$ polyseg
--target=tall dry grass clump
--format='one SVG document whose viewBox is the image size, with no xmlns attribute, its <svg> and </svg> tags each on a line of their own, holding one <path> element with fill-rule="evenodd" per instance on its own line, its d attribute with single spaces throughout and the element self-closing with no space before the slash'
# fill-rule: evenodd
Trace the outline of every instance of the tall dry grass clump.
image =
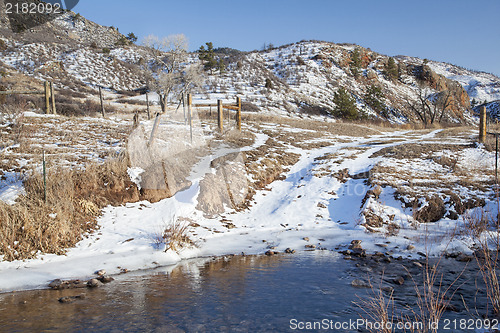
<svg viewBox="0 0 500 333">
<path fill-rule="evenodd" d="M 122 155 L 101 164 L 88 164 L 84 170 L 48 169 L 46 182 L 47 186 L 45 199 L 43 177 L 40 172 L 34 171 L 24 180 L 25 194 L 20 196 L 12 206 L 0 201 L 0 256 L 9 261 L 20 259 L 34 258 L 38 253 L 50 253 L 63 254 L 67 248 L 74 246 L 84 235 L 96 227 L 96 218 L 100 213 L 101 208 L 109 204 L 117 204 L 139 200 L 139 195 L 136 187 L 129 179 L 127 174 L 128 156 Z"/>
<path fill-rule="evenodd" d="M 372 296 L 366 299 L 362 299 L 358 302 L 354 302 L 362 311 L 361 317 L 367 322 L 379 323 L 378 327 L 372 327 L 367 324 L 367 330 L 372 333 L 389 333 L 394 332 L 392 328 L 397 319 L 395 312 L 395 304 L 393 294 L 393 290 L 390 290 L 386 296 L 382 289 L 376 290 L 371 284 Z"/>
<path fill-rule="evenodd" d="M 438 332 L 440 322 L 442 317 L 455 293 L 459 288 L 454 286 L 461 275 L 460 273 L 453 282 L 446 286 L 443 282 L 443 274 L 439 270 L 439 258 L 437 264 L 431 266 L 428 261 L 423 268 L 423 276 L 422 281 L 417 282 L 409 272 L 408 272 L 413 282 L 415 292 L 416 302 L 415 306 L 403 305 L 399 305 L 395 300 L 393 290 L 389 292 L 385 292 L 381 289 L 377 291 L 372 287 L 373 295 L 355 304 L 362 310 L 361 316 L 366 322 L 377 323 L 377 325 L 366 325 L 368 331 L 385 333 L 394 332 L 431 333 Z"/>
<path fill-rule="evenodd" d="M 490 217 L 482 210 L 473 214 L 466 214 L 464 217 L 466 232 L 474 242 L 475 246 L 474 256 L 480 271 L 482 279 L 485 284 L 487 297 L 494 313 L 500 315 L 500 286 L 498 272 L 500 268 L 499 262 L 500 246 L 500 234 L 498 221 Z"/>
<path fill-rule="evenodd" d="M 412 308 L 408 307 L 405 314 L 401 314 L 401 321 L 407 323 L 421 323 L 421 325 L 413 326 L 403 331 L 408 332 L 417 332 L 422 333 L 433 332 L 438 332 L 439 324 L 444 313 L 448 307 L 453 297 L 458 289 L 456 285 L 458 280 L 463 273 L 463 271 L 457 275 L 455 279 L 448 285 L 443 284 L 444 273 L 440 272 L 439 267 L 442 255 L 435 265 L 431 265 L 428 260 L 423 270 L 423 275 L 422 284 L 420 285 L 412 278 L 414 285 L 417 303 L 417 308 Z"/>
<path fill-rule="evenodd" d="M 448 279 L 445 283 L 445 275 L 441 267 L 444 256 L 444 252 L 438 257 L 434 259 L 429 259 L 428 236 L 428 231 L 426 230 L 425 242 L 426 248 L 426 260 L 422 267 L 422 277 L 417 279 L 410 271 L 409 269 L 403 266 L 408 276 L 412 282 L 415 295 L 415 302 L 412 306 L 408 304 L 404 305 L 400 304 L 395 301 L 393 289 L 388 293 L 382 290 L 374 291 L 372 296 L 367 299 L 363 299 L 357 304 L 363 312 L 362 318 L 374 322 L 387 324 L 382 329 L 374 330 L 369 332 L 399 332 L 434 333 L 439 331 L 439 324 L 452 299 L 459 288 L 458 281 L 465 271 L 465 268 L 455 276 L 453 280 Z M 445 248 L 447 249 L 455 235 L 455 231 L 448 241 Z"/>
<path fill-rule="evenodd" d="M 195 244 L 192 241 L 189 236 L 189 231 L 192 225 L 186 221 L 181 220 L 174 217 L 169 225 L 165 227 L 165 228 L 162 234 L 162 238 L 166 246 L 165 249 L 165 253 L 169 250 L 177 251 L 181 249 L 186 246 L 191 246 Z"/>
</svg>

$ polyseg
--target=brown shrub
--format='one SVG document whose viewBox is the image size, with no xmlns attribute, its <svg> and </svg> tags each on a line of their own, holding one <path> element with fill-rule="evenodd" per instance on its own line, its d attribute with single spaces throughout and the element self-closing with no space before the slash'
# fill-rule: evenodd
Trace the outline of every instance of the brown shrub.
<svg viewBox="0 0 500 333">
<path fill-rule="evenodd" d="M 427 198 L 427 205 L 414 212 L 413 216 L 417 221 L 422 222 L 435 222 L 439 220 L 443 217 L 446 212 L 446 209 L 443 200 L 439 196 L 435 195 L 430 198 Z"/>
</svg>

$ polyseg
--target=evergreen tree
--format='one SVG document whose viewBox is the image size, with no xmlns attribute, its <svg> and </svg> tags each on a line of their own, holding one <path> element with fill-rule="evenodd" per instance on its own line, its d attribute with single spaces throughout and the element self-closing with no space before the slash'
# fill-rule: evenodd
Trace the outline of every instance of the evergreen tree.
<svg viewBox="0 0 500 333">
<path fill-rule="evenodd" d="M 340 88 L 334 95 L 333 102 L 335 103 L 334 114 L 336 117 L 343 118 L 351 120 L 355 120 L 359 118 L 358 111 L 356 107 L 355 100 L 350 93 L 345 90 L 344 88 Z"/>
<path fill-rule="evenodd" d="M 384 97 L 385 97 L 380 87 L 374 85 L 370 85 L 372 86 L 369 86 L 366 93 L 364 97 L 365 103 L 372 108 L 375 112 L 384 116 L 386 116 L 385 111 L 386 111 L 386 107 L 383 101 Z"/>
<path fill-rule="evenodd" d="M 384 69 L 384 74 L 388 79 L 392 81 L 396 81 L 399 77 L 399 74 L 398 67 L 395 62 L 394 58 L 390 57 L 387 62 Z"/>
<path fill-rule="evenodd" d="M 126 39 L 130 42 L 130 44 L 136 43 L 138 39 L 136 35 L 132 32 L 131 32 L 127 35 Z"/>
<path fill-rule="evenodd" d="M 225 70 L 226 66 L 223 59 L 219 58 L 217 62 L 217 68 L 220 74 L 222 74 Z"/>
<path fill-rule="evenodd" d="M 358 77 L 360 73 L 362 65 L 361 57 L 360 54 L 359 49 L 356 48 L 351 54 L 351 58 L 350 69 L 353 76 L 354 74 L 354 77 Z"/>
<path fill-rule="evenodd" d="M 207 49 L 202 45 L 199 50 L 199 59 L 203 62 L 204 68 L 207 71 L 211 71 L 211 72 L 215 69 L 219 69 L 219 64 L 215 56 L 215 54 L 212 42 L 206 42 Z"/>
</svg>

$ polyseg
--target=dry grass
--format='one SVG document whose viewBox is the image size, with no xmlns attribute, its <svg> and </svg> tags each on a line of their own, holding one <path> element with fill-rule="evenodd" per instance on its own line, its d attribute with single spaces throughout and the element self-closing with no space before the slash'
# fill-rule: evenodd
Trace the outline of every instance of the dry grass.
<svg viewBox="0 0 500 333">
<path fill-rule="evenodd" d="M 395 306 L 393 294 L 393 290 L 392 289 L 386 297 L 382 288 L 375 290 L 372 285 L 371 288 L 373 295 L 367 299 L 362 299 L 358 302 L 354 302 L 362 311 L 361 317 L 367 322 L 382 324 L 378 327 L 374 327 L 367 325 L 366 326 L 369 332 L 378 333 L 392 333 L 393 331 L 392 327 L 397 319 L 395 316 Z"/>
<path fill-rule="evenodd" d="M 166 244 L 165 251 L 166 252 L 169 250 L 178 251 L 187 246 L 194 246 L 193 242 L 189 236 L 189 232 L 191 228 L 191 224 L 187 221 L 180 219 L 176 219 L 175 215 L 170 223 L 170 224 L 166 226 L 161 236 L 162 241 Z"/>
<path fill-rule="evenodd" d="M 112 120 L 90 119 L 81 120 L 67 117 L 39 117 L 25 116 L 20 111 L 24 110 L 18 105 L 12 114 L 0 114 L 0 118 L 12 123 L 0 130 L 0 147 L 9 147 L 2 152 L 2 160 L 9 160 L 8 164 L 16 168 L 20 159 L 25 160 L 26 165 L 23 169 L 28 169 L 39 164 L 43 149 L 45 152 L 49 165 L 74 166 L 78 164 L 82 166 L 92 160 L 97 156 L 102 159 L 115 152 L 117 148 L 124 146 L 131 128 L 127 123 Z M 5 172 L 12 167 L 6 167 Z"/>
<path fill-rule="evenodd" d="M 75 245 L 85 233 L 93 230 L 96 226 L 96 218 L 100 213 L 101 208 L 109 204 L 119 204 L 130 201 L 137 201 L 139 197 L 137 189 L 129 180 L 126 172 L 128 160 L 125 156 L 121 156 L 102 164 L 89 164 L 84 170 L 74 171 L 59 168 L 47 170 L 47 195 L 45 201 L 43 177 L 39 172 L 33 171 L 29 177 L 24 181 L 25 194 L 19 197 L 14 205 L 9 205 L 0 201 L 0 253 L 4 259 L 9 261 L 20 259 L 33 258 L 39 253 L 51 253 L 62 254 L 66 249 Z"/>
<path fill-rule="evenodd" d="M 498 220 L 493 219 L 486 214 L 482 209 L 481 212 L 476 214 L 466 214 L 464 217 L 465 223 L 465 233 L 471 237 L 475 244 L 476 248 L 474 256 L 480 270 L 482 279 L 485 284 L 487 296 L 493 311 L 496 315 L 500 314 L 500 285 L 498 271 L 500 268 L 500 235 L 498 227 Z"/>
<path fill-rule="evenodd" d="M 440 138 L 454 139 L 457 138 L 466 139 L 470 139 L 471 135 L 472 135 L 472 131 L 477 132 L 477 129 L 476 129 L 472 127 L 460 126 L 461 127 L 456 127 L 448 128 L 444 129 L 438 133 L 436 133 L 435 137 Z"/>
<path fill-rule="evenodd" d="M 330 122 L 294 117 L 288 117 L 276 115 L 253 113 L 243 113 L 242 118 L 242 122 L 254 124 L 270 123 L 300 129 L 322 132 L 328 132 L 335 135 L 355 137 L 366 137 L 372 135 L 381 134 L 381 131 L 366 126 L 353 123 Z"/>
<path fill-rule="evenodd" d="M 424 268 L 422 285 L 421 288 L 413 278 L 414 287 L 417 298 L 417 309 L 409 308 L 406 310 L 410 313 L 401 316 L 404 322 L 416 322 L 423 323 L 422 327 L 413 327 L 406 331 L 413 332 L 438 332 L 439 323 L 451 300 L 458 288 L 454 287 L 461 274 L 460 273 L 450 285 L 446 286 L 443 283 L 444 274 L 439 271 L 439 263 L 441 256 L 437 264 L 431 266 L 428 261 Z"/>
<path fill-rule="evenodd" d="M 445 144 L 423 143 L 410 143 L 388 147 L 380 150 L 370 156 L 371 158 L 376 157 L 388 157 L 398 159 L 427 158 L 433 158 L 436 152 L 448 151 L 455 152 L 460 151 L 466 148 L 471 148 L 475 146 L 472 144 Z"/>
<path fill-rule="evenodd" d="M 235 129 L 234 129 L 227 132 L 222 136 L 221 137 L 225 143 L 228 143 L 239 148 L 241 148 L 249 146 L 253 144 L 254 144 L 256 137 L 253 133 L 247 130 L 242 130 L 241 132 Z"/>
<path fill-rule="evenodd" d="M 245 152 L 246 157 L 245 162 L 246 170 L 252 177 L 255 180 L 253 184 L 255 189 L 261 189 L 275 180 L 280 178 L 284 172 L 288 171 L 287 166 L 291 166 L 298 162 L 300 155 L 294 153 L 283 151 L 283 145 L 270 137 L 265 144 L 253 150 Z"/>
<path fill-rule="evenodd" d="M 416 306 L 404 305 L 396 302 L 392 288 L 390 292 L 384 292 L 382 288 L 375 292 L 372 285 L 373 295 L 355 304 L 362 310 L 361 318 L 372 323 L 381 323 L 386 324 L 374 329 L 367 328 L 369 332 L 416 332 L 421 333 L 438 332 L 439 323 L 451 300 L 459 288 L 456 285 L 463 272 L 459 273 L 455 279 L 448 285 L 444 285 L 443 279 L 444 275 L 439 269 L 442 255 L 433 266 L 428 259 L 423 269 L 422 281 L 419 284 L 407 269 L 407 275 L 410 276 L 415 290 L 416 302 Z"/>
</svg>

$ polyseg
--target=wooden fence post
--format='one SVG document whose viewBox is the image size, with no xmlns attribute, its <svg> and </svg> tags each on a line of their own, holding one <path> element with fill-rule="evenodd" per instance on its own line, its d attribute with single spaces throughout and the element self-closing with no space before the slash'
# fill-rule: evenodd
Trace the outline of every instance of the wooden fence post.
<svg viewBox="0 0 500 333">
<path fill-rule="evenodd" d="M 155 138 L 156 132 L 158 128 L 159 124 L 160 116 L 160 112 L 156 113 L 156 116 L 153 128 L 151 132 L 150 139 L 148 143 L 148 146 L 149 148 L 152 144 Z"/>
<path fill-rule="evenodd" d="M 43 149 L 42 154 L 42 162 L 43 176 L 44 194 L 44 202 L 47 203 L 47 190 L 46 173 L 46 166 L 45 153 Z"/>
<path fill-rule="evenodd" d="M 99 92 L 101 107 L 101 112 L 103 117 L 105 117 L 105 110 L 103 100 L 102 90 L 100 86 L 99 87 Z"/>
<path fill-rule="evenodd" d="M 217 105 L 218 123 L 218 128 L 220 132 L 221 134 L 223 130 L 223 112 L 222 101 L 220 100 L 217 101 Z"/>
<path fill-rule="evenodd" d="M 192 97 L 190 93 L 188 93 L 187 96 L 188 114 L 188 120 L 190 128 L 190 133 L 191 143 L 193 139 L 192 119 Z"/>
<path fill-rule="evenodd" d="M 146 90 L 146 98 L 147 108 L 147 112 L 148 120 L 152 119 L 151 118 L 150 115 L 149 100 L 148 96 L 148 92 Z"/>
<path fill-rule="evenodd" d="M 51 100 L 52 108 L 52 112 L 55 116 L 57 114 L 56 112 L 55 97 L 53 85 L 53 82 L 49 82 L 50 90 Z"/>
<path fill-rule="evenodd" d="M 186 113 L 185 102 L 184 91 L 181 96 L 182 100 L 183 114 L 184 119 L 184 123 L 186 123 Z"/>
<path fill-rule="evenodd" d="M 240 132 L 241 130 L 241 101 L 240 97 L 236 97 L 237 111 L 237 127 Z"/>
<path fill-rule="evenodd" d="M 479 134 L 479 141 L 480 143 L 484 143 L 486 138 L 486 107 L 484 106 L 483 105 L 480 109 L 480 115 Z"/>
<path fill-rule="evenodd" d="M 46 81 L 44 83 L 45 102 L 45 106 L 46 114 L 49 114 L 50 112 L 50 94 L 49 83 L 50 82 Z"/>
</svg>

